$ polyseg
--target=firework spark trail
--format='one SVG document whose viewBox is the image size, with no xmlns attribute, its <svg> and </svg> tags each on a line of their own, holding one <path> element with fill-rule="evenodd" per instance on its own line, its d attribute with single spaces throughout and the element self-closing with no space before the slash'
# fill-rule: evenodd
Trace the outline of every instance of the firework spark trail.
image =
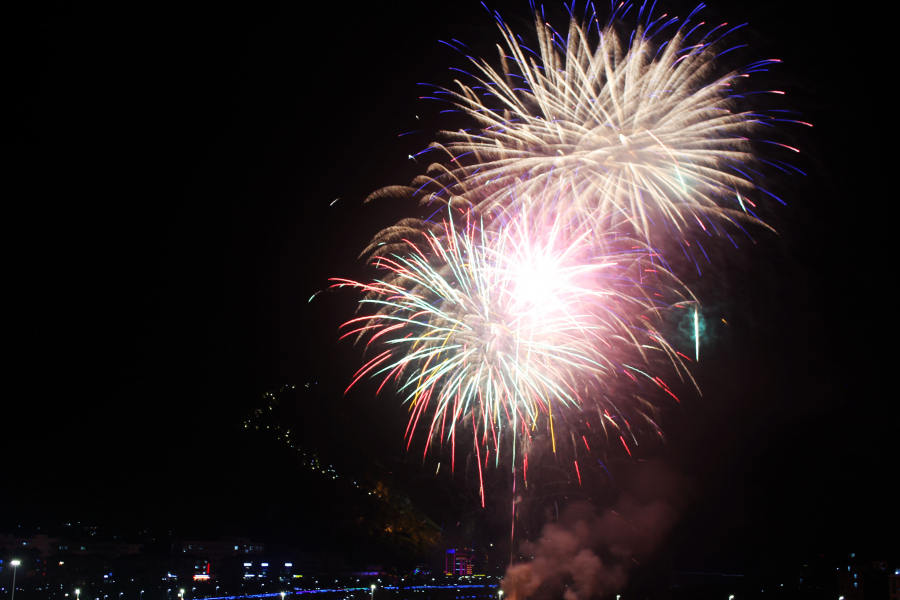
<svg viewBox="0 0 900 600">
<path fill-rule="evenodd" d="M 764 225 L 746 205 L 759 191 L 781 201 L 753 180 L 752 132 L 777 122 L 808 123 L 775 117 L 755 111 L 734 112 L 738 100 L 754 92 L 741 92 L 736 83 L 780 60 L 760 60 L 736 71 L 721 74 L 714 61 L 734 48 L 723 49 L 722 39 L 737 28 L 723 24 L 714 27 L 692 21 L 702 5 L 685 19 L 660 17 L 655 21 L 644 3 L 636 30 L 626 35 L 617 30 L 616 17 L 626 14 L 633 4 L 625 1 L 602 29 L 595 13 L 580 23 L 573 14 L 565 38 L 535 13 L 538 52 L 529 49 L 499 16 L 495 16 L 507 48 L 500 48 L 500 68 L 468 55 L 477 70 L 465 74 L 476 81 L 471 85 L 456 81 L 457 91 L 438 87 L 432 99 L 445 101 L 480 125 L 477 129 L 441 133 L 446 140 L 427 148 L 449 162 L 436 162 L 410 186 L 393 186 L 376 191 L 367 200 L 388 196 L 419 197 L 422 202 L 475 207 L 482 216 L 522 210 L 514 201 L 517 197 L 533 197 L 553 181 L 568 180 L 567 200 L 580 218 L 598 223 L 626 224 L 650 245 L 651 225 L 662 219 L 678 236 L 697 226 L 708 233 L 719 231 L 714 218 L 730 223 L 749 222 Z M 376 238 L 369 250 L 388 254 L 397 232 L 390 227 Z M 398 224 L 399 231 L 417 225 L 408 219 Z"/>
<path fill-rule="evenodd" d="M 393 380 L 411 411 L 407 434 L 411 440 L 421 421 L 428 430 L 425 453 L 435 439 L 449 439 L 454 450 L 457 427 L 470 421 L 479 468 L 492 449 L 497 463 L 504 445 L 511 454 L 513 467 L 540 416 L 545 415 L 552 430 L 556 414 L 600 405 L 619 413 L 616 403 L 629 400 L 609 397 L 609 383 L 626 375 L 636 382 L 624 360 L 646 365 L 640 372 L 662 389 L 661 383 L 644 372 L 657 357 L 648 357 L 648 352 L 662 355 L 681 377 L 690 377 L 679 356 L 653 324 L 656 314 L 669 306 L 658 299 L 662 290 L 682 302 L 692 302 L 675 278 L 656 265 L 651 279 L 645 269 L 654 253 L 629 237 L 577 226 L 566 212 L 552 216 L 538 212 L 523 212 L 507 220 L 502 227 L 490 228 L 469 213 L 459 224 L 452 221 L 454 211 L 449 209 L 440 233 L 428 232 L 423 243 L 406 240 L 406 252 L 374 256 L 371 261 L 385 276 L 371 284 L 337 279 L 336 287 L 352 286 L 365 293 L 360 306 L 373 312 L 347 322 L 350 333 L 367 338 L 367 348 L 377 346 L 376 355 L 357 372 L 350 387 L 367 375 Z"/>
<path fill-rule="evenodd" d="M 699 311 L 696 307 L 694 313 L 694 327 L 695 349 L 695 359 L 698 363 L 699 361 Z"/>
</svg>

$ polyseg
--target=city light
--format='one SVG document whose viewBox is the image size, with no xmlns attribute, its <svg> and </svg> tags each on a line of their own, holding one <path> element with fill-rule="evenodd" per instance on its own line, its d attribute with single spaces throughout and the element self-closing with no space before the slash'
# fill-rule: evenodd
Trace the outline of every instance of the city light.
<svg viewBox="0 0 900 600">
<path fill-rule="evenodd" d="M 16 583 L 15 585 L 16 580 L 17 568 L 21 562 L 18 560 L 11 560 L 10 564 L 14 567 L 13 583 L 12 588 L 12 600 L 14 600 L 16 588 Z"/>
</svg>

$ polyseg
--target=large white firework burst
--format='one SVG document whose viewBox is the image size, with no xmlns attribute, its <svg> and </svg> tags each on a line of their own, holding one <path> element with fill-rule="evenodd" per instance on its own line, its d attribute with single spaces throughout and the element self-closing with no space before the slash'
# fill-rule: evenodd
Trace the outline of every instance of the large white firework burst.
<svg viewBox="0 0 900 600">
<path fill-rule="evenodd" d="M 449 159 L 434 164 L 410 186 L 392 186 L 373 193 L 369 199 L 388 195 L 419 196 L 424 203 L 441 202 L 475 207 L 482 215 L 510 210 L 512 197 L 529 197 L 552 181 L 570 181 L 570 206 L 584 219 L 598 223 L 628 223 L 632 231 L 649 242 L 652 223 L 662 221 L 682 234 L 686 227 L 716 228 L 715 220 L 762 222 L 752 214 L 760 190 L 753 177 L 750 133 L 778 119 L 755 112 L 736 112 L 735 81 L 780 60 L 763 60 L 722 75 L 716 60 L 731 49 L 720 43 L 735 27 L 691 22 L 702 5 L 682 21 L 665 15 L 653 20 L 645 2 L 641 7 L 636 31 L 620 34 L 616 22 L 633 6 L 621 2 L 603 28 L 595 15 L 581 20 L 573 16 L 563 37 L 536 13 L 537 48 L 533 51 L 498 17 L 507 49 L 500 48 L 500 67 L 469 57 L 477 68 L 472 86 L 458 81 L 458 91 L 439 88 L 434 98 L 448 101 L 479 124 L 477 129 L 442 133 L 446 141 L 427 148 Z M 375 244 L 392 237 L 388 229 Z M 401 229 L 418 224 L 409 221 L 397 225 Z"/>
</svg>

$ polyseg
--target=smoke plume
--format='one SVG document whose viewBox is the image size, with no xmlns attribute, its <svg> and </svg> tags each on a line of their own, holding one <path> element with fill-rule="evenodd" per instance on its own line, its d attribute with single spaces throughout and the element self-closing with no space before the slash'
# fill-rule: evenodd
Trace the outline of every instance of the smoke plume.
<svg viewBox="0 0 900 600">
<path fill-rule="evenodd" d="M 655 466 L 648 466 L 633 487 L 633 494 L 622 496 L 613 508 L 602 512 L 587 502 L 574 503 L 566 509 L 557 521 L 545 524 L 539 540 L 522 544 L 520 555 L 532 560 L 510 566 L 502 585 L 504 594 L 511 600 L 522 600 L 536 595 L 559 598 L 561 588 L 564 600 L 586 600 L 615 592 L 625 585 L 630 568 L 639 564 L 639 560 L 655 551 L 675 522 L 681 502 L 681 486 L 672 475 Z"/>
</svg>

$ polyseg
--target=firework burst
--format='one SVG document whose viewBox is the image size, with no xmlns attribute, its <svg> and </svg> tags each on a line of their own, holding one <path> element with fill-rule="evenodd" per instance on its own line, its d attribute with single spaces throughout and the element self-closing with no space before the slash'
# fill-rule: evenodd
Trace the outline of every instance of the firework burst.
<svg viewBox="0 0 900 600">
<path fill-rule="evenodd" d="M 694 383 L 684 363 L 691 360 L 664 339 L 665 323 L 692 321 L 692 360 L 699 360 L 701 316 L 695 299 L 671 272 L 660 250 L 687 240 L 688 231 L 699 227 L 711 235 L 750 223 L 767 227 L 753 211 L 765 198 L 779 199 L 759 185 L 758 161 L 786 171 L 794 168 L 776 159 L 754 154 L 759 147 L 795 149 L 755 135 L 779 122 L 807 123 L 744 109 L 746 95 L 778 91 L 745 91 L 747 78 L 779 61 L 768 58 L 731 71 L 722 68 L 722 57 L 737 48 L 724 43 L 738 26 L 698 23 L 699 7 L 684 18 L 653 15 L 653 6 L 621 2 L 603 26 L 596 14 L 572 15 L 564 36 L 537 14 L 533 48 L 497 16 L 505 47 L 500 49 L 499 66 L 469 56 L 476 69 L 454 89 L 437 88 L 431 99 L 449 102 L 451 111 L 464 113 L 475 128 L 442 133 L 443 139 L 416 155 L 440 156 L 409 186 L 391 186 L 372 193 L 366 201 L 388 196 L 419 199 L 423 205 L 440 204 L 429 219 L 406 218 L 377 234 L 363 253 L 380 274 L 374 283 L 336 280 L 335 286 L 361 290 L 361 315 L 345 324 L 346 336 L 364 340 L 368 359 L 349 385 L 371 376 L 397 390 L 410 409 L 408 439 L 425 429 L 425 453 L 436 444 L 450 444 L 454 462 L 459 434 L 471 440 L 480 470 L 503 452 L 525 475 L 532 432 L 547 432 L 554 451 L 561 430 L 572 440 L 575 475 L 582 481 L 578 461 L 596 430 L 581 415 L 596 413 L 609 443 L 628 445 L 645 421 L 662 437 L 652 417 L 661 399 L 677 398 L 660 376 L 671 372 Z M 626 33 L 620 24 L 628 12 L 637 13 L 637 28 Z"/>
<path fill-rule="evenodd" d="M 364 376 L 383 378 L 382 387 L 392 381 L 411 410 L 407 436 L 424 427 L 428 430 L 426 449 L 435 443 L 449 442 L 454 457 L 458 432 L 473 440 L 480 467 L 492 451 L 496 463 L 504 446 L 514 458 L 542 417 L 555 437 L 554 422 L 568 413 L 596 408 L 620 413 L 618 404 L 629 401 L 609 390 L 644 376 L 657 388 L 671 394 L 663 382 L 650 374 L 661 361 L 672 365 L 680 376 L 688 376 L 680 355 L 657 331 L 658 313 L 670 307 L 660 299 L 693 302 L 673 277 L 651 261 L 653 252 L 629 237 L 579 226 L 563 210 L 557 218 L 536 218 L 530 213 L 519 213 L 499 227 L 489 227 L 468 212 L 460 224 L 449 219 L 423 235 L 424 241 L 407 241 L 405 251 L 374 256 L 372 262 L 385 276 L 370 284 L 338 279 L 336 286 L 353 286 L 364 292 L 361 307 L 370 313 L 348 321 L 346 335 L 367 338 L 367 351 L 375 355 L 357 372 L 351 387 Z"/>
<path fill-rule="evenodd" d="M 564 37 L 536 14 L 537 48 L 532 51 L 498 16 L 497 20 L 507 47 L 500 50 L 500 69 L 473 57 L 475 85 L 458 84 L 458 90 L 438 88 L 433 98 L 450 102 L 456 110 L 468 114 L 479 127 L 472 131 L 442 132 L 446 142 L 432 144 L 427 150 L 443 155 L 449 161 L 435 163 L 409 187 L 394 186 L 374 192 L 369 199 L 392 195 L 421 197 L 423 203 L 442 202 L 455 206 L 468 205 L 485 215 L 520 210 L 511 201 L 510 189 L 517 188 L 521 198 L 564 178 L 571 183 L 571 204 L 578 216 L 597 226 L 601 223 L 627 224 L 630 230 L 650 244 L 651 224 L 660 221 L 682 236 L 686 228 L 717 229 L 716 221 L 763 223 L 752 212 L 764 191 L 754 181 L 751 133 L 780 119 L 753 112 L 735 112 L 737 100 L 749 94 L 736 91 L 735 83 L 779 60 L 763 60 L 721 75 L 715 61 L 732 49 L 721 42 L 738 27 L 704 25 L 693 20 L 700 7 L 682 21 L 664 15 L 654 20 L 645 3 L 640 9 L 636 31 L 620 34 L 615 23 L 634 6 L 621 2 L 603 28 L 594 14 L 580 22 L 574 15 Z M 398 224 L 400 228 L 416 225 L 409 221 Z"/>
</svg>

